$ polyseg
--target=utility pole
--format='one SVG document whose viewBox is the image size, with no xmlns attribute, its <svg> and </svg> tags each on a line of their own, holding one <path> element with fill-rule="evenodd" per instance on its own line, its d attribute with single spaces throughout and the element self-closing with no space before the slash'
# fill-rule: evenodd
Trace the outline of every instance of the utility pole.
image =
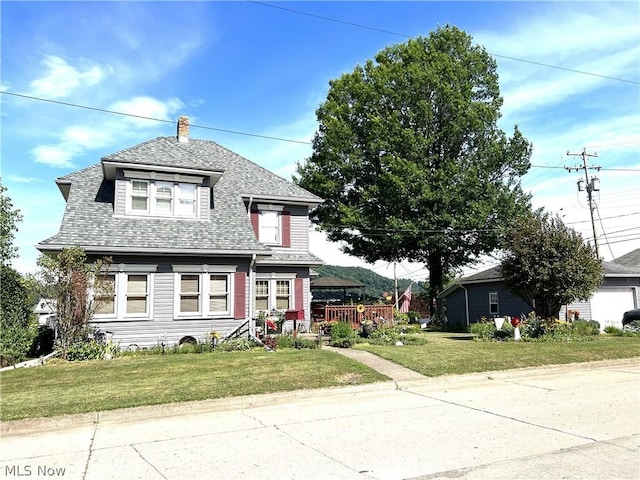
<svg viewBox="0 0 640 480">
<path fill-rule="evenodd" d="M 588 157 L 598 157 L 597 153 L 588 154 L 585 147 L 581 153 L 571 153 L 567 151 L 567 156 L 578 156 L 582 158 L 583 166 L 565 167 L 568 172 L 584 170 L 585 179 L 580 179 L 577 183 L 579 191 L 586 191 L 589 205 L 596 257 L 600 258 L 594 218 L 594 213 L 595 207 L 593 197 L 593 191 L 600 191 L 599 180 L 597 177 L 589 177 L 589 169 L 599 171 L 601 167 L 599 166 L 594 166 L 590 167 L 588 164 Z"/>
</svg>

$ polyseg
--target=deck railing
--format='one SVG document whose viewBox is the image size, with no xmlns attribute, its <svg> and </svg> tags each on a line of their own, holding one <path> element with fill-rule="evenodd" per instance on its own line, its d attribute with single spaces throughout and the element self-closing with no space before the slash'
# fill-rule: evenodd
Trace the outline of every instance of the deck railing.
<svg viewBox="0 0 640 480">
<path fill-rule="evenodd" d="M 375 321 L 379 326 L 382 324 L 393 324 L 393 305 L 381 305 L 326 305 L 324 311 L 324 320 L 329 322 L 338 321 L 347 322 L 351 324 L 352 328 L 359 329 L 363 321 L 368 320 Z"/>
</svg>

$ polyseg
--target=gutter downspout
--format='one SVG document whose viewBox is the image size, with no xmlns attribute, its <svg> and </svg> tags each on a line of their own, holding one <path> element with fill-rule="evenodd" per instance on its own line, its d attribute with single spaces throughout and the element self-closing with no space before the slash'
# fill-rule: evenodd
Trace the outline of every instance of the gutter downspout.
<svg viewBox="0 0 640 480">
<path fill-rule="evenodd" d="M 254 307 L 253 303 L 255 283 L 255 266 L 257 257 L 255 253 L 254 253 L 250 262 L 249 269 L 249 280 L 248 297 L 249 309 L 248 307 L 250 326 L 249 331 L 252 336 L 256 337 L 256 327 L 254 319 Z"/>
<path fill-rule="evenodd" d="M 466 287 L 465 287 L 461 284 L 458 285 L 464 290 L 465 294 L 465 306 L 466 326 L 468 329 L 470 325 L 469 318 L 469 308 L 468 291 Z"/>
</svg>

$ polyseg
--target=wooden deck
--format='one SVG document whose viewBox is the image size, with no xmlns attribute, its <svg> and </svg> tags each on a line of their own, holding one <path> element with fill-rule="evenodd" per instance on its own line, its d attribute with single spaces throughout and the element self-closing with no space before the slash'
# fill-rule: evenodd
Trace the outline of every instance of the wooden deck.
<svg viewBox="0 0 640 480">
<path fill-rule="evenodd" d="M 326 305 L 324 308 L 324 318 L 319 318 L 315 319 L 330 322 L 340 321 L 350 323 L 353 329 L 359 329 L 363 321 L 367 320 L 371 320 L 375 322 L 380 326 L 382 324 L 392 324 L 394 316 L 393 305 L 376 304 L 378 305 Z M 358 312 L 358 306 L 362 311 Z"/>
</svg>

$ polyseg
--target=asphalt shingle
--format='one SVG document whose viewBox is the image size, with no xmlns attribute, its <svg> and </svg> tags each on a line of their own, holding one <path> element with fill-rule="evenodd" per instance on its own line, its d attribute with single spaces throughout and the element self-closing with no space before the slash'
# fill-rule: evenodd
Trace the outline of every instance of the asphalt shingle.
<svg viewBox="0 0 640 480">
<path fill-rule="evenodd" d="M 45 249 L 61 246 L 80 245 L 86 250 L 127 249 L 133 252 L 157 250 L 220 252 L 272 253 L 269 248 L 257 241 L 244 205 L 243 195 L 281 197 L 300 202 L 321 202 L 320 198 L 265 169 L 253 162 L 211 141 L 192 139 L 187 143 L 179 143 L 174 137 L 160 137 L 104 157 L 103 161 L 110 162 L 178 167 L 224 172 L 214 187 L 214 208 L 210 209 L 208 218 L 195 220 L 171 218 L 114 216 L 113 197 L 113 182 L 104 179 L 102 165 L 98 164 L 62 177 L 58 181 L 72 183 L 59 233 L 38 244 Z M 310 254 L 291 252 L 296 261 L 320 262 L 318 258 Z M 279 252 L 274 258 L 286 259 L 288 254 Z"/>
</svg>

